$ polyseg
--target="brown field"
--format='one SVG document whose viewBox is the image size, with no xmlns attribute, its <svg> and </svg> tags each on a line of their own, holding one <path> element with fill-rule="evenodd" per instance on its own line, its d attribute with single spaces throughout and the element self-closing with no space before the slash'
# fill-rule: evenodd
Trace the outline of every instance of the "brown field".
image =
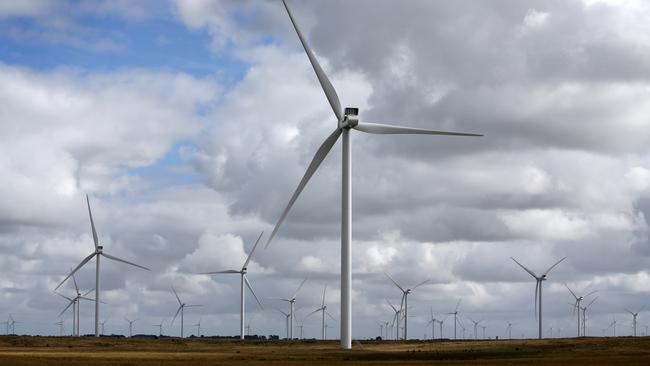
<svg viewBox="0 0 650 366">
<path fill-rule="evenodd" d="M 415 341 L 403 342 L 383 341 L 367 341 L 353 344 L 353 351 L 339 350 L 337 341 L 240 341 L 197 339 L 163 339 L 157 340 L 135 339 L 48 337 L 0 337 L 0 365 L 216 365 L 423 365 L 427 364 L 444 365 L 622 365 L 650 365 L 650 337 L 586 338 L 572 339 L 492 341 Z"/>
</svg>

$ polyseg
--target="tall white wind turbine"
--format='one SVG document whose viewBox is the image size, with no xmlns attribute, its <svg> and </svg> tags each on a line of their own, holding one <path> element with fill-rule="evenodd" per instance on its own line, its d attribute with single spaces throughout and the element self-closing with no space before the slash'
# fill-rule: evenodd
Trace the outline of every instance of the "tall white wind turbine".
<svg viewBox="0 0 650 366">
<path fill-rule="evenodd" d="M 598 298 L 599 297 L 596 297 L 590 301 L 585 307 L 580 308 L 581 311 L 582 309 L 583 323 L 583 336 L 586 336 L 586 312 L 589 308 Z"/>
<path fill-rule="evenodd" d="M 531 275 L 536 280 L 535 297 L 535 315 L 538 320 L 538 338 L 542 340 L 542 281 L 545 281 L 549 272 L 556 266 L 561 262 L 567 258 L 565 257 L 561 259 L 547 269 L 542 275 L 538 276 L 532 271 L 524 266 L 511 256 L 511 259 L 523 269 Z"/>
<path fill-rule="evenodd" d="M 151 325 L 154 327 L 157 327 L 159 330 L 159 337 L 163 336 L 162 335 L 162 329 L 164 321 L 164 319 L 161 319 L 161 322 L 158 324 Z"/>
<path fill-rule="evenodd" d="M 322 300 L 321 306 L 317 309 L 308 314 L 305 318 L 309 317 L 309 316 L 318 312 L 322 312 L 322 327 L 321 332 L 322 340 L 325 340 L 325 315 L 328 315 L 331 319 L 335 321 L 336 320 L 327 310 L 327 305 L 326 307 L 325 302 L 326 286 L 323 291 Z"/>
<path fill-rule="evenodd" d="M 450 315 L 454 315 L 454 339 L 457 339 L 457 330 L 458 318 L 457 320 L 458 310 L 459 306 L 462 299 L 463 298 L 459 299 L 455 308 L 454 312 L 451 312 L 447 314 Z"/>
<path fill-rule="evenodd" d="M 181 322 L 180 337 L 183 338 L 184 324 L 184 309 L 187 307 L 199 307 L 203 305 L 190 305 L 183 303 L 175 290 L 173 286 L 172 285 L 172 290 L 179 304 L 179 307 L 173 318 L 170 326 L 173 326 L 175 320 L 179 313 L 181 314 Z"/>
<path fill-rule="evenodd" d="M 400 324 L 403 308 L 402 310 L 402 306 L 403 302 L 400 303 L 400 308 L 398 309 L 387 299 L 385 299 L 388 304 L 392 309 L 394 312 L 394 316 L 392 322 L 392 327 L 394 326 L 396 331 L 394 340 L 398 340 L 399 338 L 399 334 Z"/>
<path fill-rule="evenodd" d="M 482 322 L 484 320 L 475 321 L 471 318 L 469 318 L 470 320 L 474 325 L 474 333 L 475 339 L 478 339 L 478 331 L 477 333 L 478 324 Z"/>
<path fill-rule="evenodd" d="M 570 292 L 574 298 L 575 299 L 575 303 L 573 305 L 573 313 L 575 314 L 577 309 L 577 316 L 578 314 L 577 321 L 577 336 L 580 337 L 580 305 L 582 301 L 585 298 L 597 292 L 597 290 L 595 290 L 583 296 L 579 296 L 574 293 L 568 286 L 565 282 L 565 286 Z"/>
<path fill-rule="evenodd" d="M 283 315 L 285 316 L 285 321 L 286 335 L 286 339 L 288 340 L 290 339 L 289 328 L 289 319 L 291 315 L 292 314 L 290 314 L 278 309 L 275 309 Z"/>
<path fill-rule="evenodd" d="M 427 327 L 430 323 L 432 327 L 431 339 L 434 340 L 435 338 L 435 327 L 437 319 L 434 316 L 434 314 L 432 308 L 430 310 L 430 314 L 431 318 L 427 324 Z"/>
<path fill-rule="evenodd" d="M 149 270 L 149 268 L 124 260 L 106 253 L 103 250 L 103 246 L 99 245 L 99 241 L 97 231 L 96 231 L 90 206 L 88 195 L 86 195 L 87 203 L 95 249 L 95 251 L 82 260 L 80 264 L 66 277 L 61 282 L 55 289 L 55 291 L 69 278 L 77 271 L 93 258 L 96 258 L 96 273 L 95 280 L 96 278 L 95 291 L 95 336 L 99 338 L 99 314 L 100 292 L 100 257 L 103 257 L 134 266 L 145 270 Z"/>
<path fill-rule="evenodd" d="M 351 190 L 351 141 L 350 133 L 352 129 L 363 132 L 374 134 L 417 134 L 463 136 L 482 136 L 477 134 L 437 131 L 426 129 L 413 128 L 363 122 L 359 121 L 358 108 L 347 108 L 343 111 L 341 104 L 335 89 L 310 49 L 302 33 L 298 27 L 285 0 L 282 0 L 285 8 L 316 75 L 336 118 L 337 124 L 336 128 L 325 140 L 319 148 L 281 215 L 266 245 L 268 247 L 298 197 L 340 136 L 342 136 L 342 195 L 341 236 L 341 308 L 340 335 L 341 348 L 350 349 L 352 344 L 352 336 L 351 275 L 351 228 L 352 224 L 351 215 Z"/>
<path fill-rule="evenodd" d="M 404 310 L 404 340 L 408 340 L 408 296 L 413 290 L 422 285 L 430 281 L 429 279 L 421 282 L 411 288 L 404 288 L 397 283 L 387 272 L 383 272 L 391 281 L 397 287 L 401 290 L 403 294 Z"/>
<path fill-rule="evenodd" d="M 637 311 L 638 312 L 633 312 L 627 309 L 625 310 L 633 316 L 633 323 L 632 321 L 633 329 L 633 335 L 636 336 L 637 336 L 637 317 L 642 310 L 646 307 L 644 306 Z"/>
<path fill-rule="evenodd" d="M 289 339 L 293 339 L 294 316 L 294 306 L 296 299 L 298 293 L 304 284 L 308 280 L 305 278 L 300 284 L 292 296 L 288 298 L 271 298 L 277 300 L 288 302 L 290 307 L 288 315 L 290 323 L 289 322 L 289 327 L 288 331 Z"/>
<path fill-rule="evenodd" d="M 129 337 L 132 337 L 132 333 L 133 325 L 138 319 L 131 320 L 125 317 L 124 319 L 129 323 Z"/>
<path fill-rule="evenodd" d="M 260 301 L 257 297 L 246 275 L 247 273 L 247 267 L 264 232 L 262 232 L 255 243 L 251 251 L 245 261 L 241 269 L 237 270 L 226 270 L 201 273 L 210 275 L 215 274 L 240 274 L 240 340 L 245 338 L 245 299 L 245 292 L 244 285 L 248 288 L 262 310 L 263 307 Z"/>
</svg>

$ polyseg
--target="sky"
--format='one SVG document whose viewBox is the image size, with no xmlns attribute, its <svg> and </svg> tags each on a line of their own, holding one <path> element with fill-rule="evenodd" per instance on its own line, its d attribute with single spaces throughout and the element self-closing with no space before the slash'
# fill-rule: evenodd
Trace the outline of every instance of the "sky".
<svg viewBox="0 0 650 366">
<path fill-rule="evenodd" d="M 345 106 L 359 107 L 361 121 L 484 134 L 481 138 L 352 134 L 353 174 L 353 337 L 361 339 L 380 335 L 378 322 L 391 321 L 393 314 L 385 299 L 398 304 L 401 294 L 383 273 L 387 272 L 405 287 L 430 279 L 409 297 L 409 337 L 431 337 L 431 311 L 438 320 L 453 310 L 460 299 L 459 315 L 469 338 L 473 332 L 470 319 L 484 319 L 487 337 L 506 336 L 506 322 L 514 322 L 512 337 L 535 337 L 534 279 L 509 259 L 513 257 L 538 274 L 565 256 L 544 284 L 544 334 L 574 337 L 573 298 L 564 283 L 580 294 L 598 290 L 587 314 L 587 335 L 613 334 L 610 324 L 616 319 L 616 335 L 631 335 L 631 315 L 650 300 L 650 43 L 650 3 L 641 0 L 483 1 L 379 0 L 289 1 L 296 19 Z M 208 1 L 0 0 L 0 320 L 13 315 L 19 334 L 58 334 L 58 315 L 67 303 L 52 290 L 94 248 L 84 194 L 89 194 L 99 238 L 107 253 L 152 268 L 145 271 L 105 259 L 102 263 L 102 315 L 107 333 L 127 334 L 126 318 L 138 318 L 133 333 L 154 333 L 164 319 L 164 334 L 179 335 L 179 322 L 169 325 L 178 305 L 171 291 L 172 284 L 185 302 L 204 306 L 186 310 L 185 334 L 193 334 L 200 319 L 203 334 L 236 335 L 239 331 L 239 277 L 231 275 L 209 276 L 196 273 L 240 268 L 262 230 L 264 244 L 318 147 L 337 123 L 280 1 Z M 305 338 L 320 336 L 319 316 L 304 317 L 320 305 L 323 289 L 327 286 L 328 336 L 337 337 L 339 313 L 341 149 L 339 141 L 305 189 L 268 249 L 258 248 L 249 267 L 249 278 L 265 309 L 261 310 L 247 293 L 247 314 L 253 334 L 283 334 L 286 304 L 269 298 L 290 296 L 306 277 L 296 303 Z M 81 333 L 93 333 L 94 306 L 89 301 L 81 305 Z M 94 288 L 94 261 L 76 275 L 81 290 Z M 639 314 L 639 334 L 650 324 L 649 311 Z M 442 336 L 453 337 L 453 319 L 446 317 Z M 74 288 L 67 282 L 59 291 L 70 296 Z M 62 315 L 70 332 L 71 312 Z"/>
</svg>

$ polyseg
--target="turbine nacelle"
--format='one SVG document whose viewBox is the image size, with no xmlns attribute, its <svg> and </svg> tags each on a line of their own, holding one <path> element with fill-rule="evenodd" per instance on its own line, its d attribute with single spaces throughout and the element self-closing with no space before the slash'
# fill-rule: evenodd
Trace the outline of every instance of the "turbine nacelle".
<svg viewBox="0 0 650 366">
<path fill-rule="evenodd" d="M 350 129 L 353 128 L 358 125 L 359 121 L 358 115 L 359 109 L 354 107 L 347 107 L 344 114 L 343 121 L 340 122 L 339 125 L 340 128 L 346 128 Z"/>
<path fill-rule="evenodd" d="M 103 246 L 99 245 L 96 248 L 95 253 L 97 254 L 101 254 L 103 251 Z"/>
</svg>

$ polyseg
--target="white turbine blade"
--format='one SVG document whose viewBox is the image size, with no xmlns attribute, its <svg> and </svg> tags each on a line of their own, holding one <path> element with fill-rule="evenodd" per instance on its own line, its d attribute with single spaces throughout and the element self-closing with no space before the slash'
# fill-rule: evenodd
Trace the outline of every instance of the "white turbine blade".
<svg viewBox="0 0 650 366">
<path fill-rule="evenodd" d="M 73 270 L 72 271 L 68 276 L 64 278 L 64 280 L 60 282 L 58 286 L 54 289 L 55 291 L 69 278 L 78 270 L 95 256 L 96 253 L 94 252 L 82 260 L 80 264 Z"/>
<path fill-rule="evenodd" d="M 94 222 L 90 206 L 89 201 L 88 195 L 86 194 L 87 203 L 89 214 L 91 225 L 93 237 L 95 248 L 97 248 L 99 243 L 98 241 L 98 237 L 94 223 Z"/>
<path fill-rule="evenodd" d="M 96 289 L 92 289 L 88 291 L 81 296 L 86 296 L 95 290 Z"/>
<path fill-rule="evenodd" d="M 543 276 L 547 275 L 551 270 L 561 262 L 567 258 L 566 256 L 558 261 L 546 270 L 542 275 Z"/>
<path fill-rule="evenodd" d="M 280 217 L 266 243 L 265 248 L 267 248 L 276 234 L 280 226 L 283 222 L 293 205 L 313 174 L 314 174 L 333 146 L 342 132 L 342 130 L 337 128 L 331 135 L 329 135 L 317 151 L 290 200 Z"/>
<path fill-rule="evenodd" d="M 64 298 L 69 301 L 73 301 L 73 299 L 66 296 L 60 293 L 56 292 L 54 293 Z"/>
<path fill-rule="evenodd" d="M 261 302 L 256 295 L 249 281 L 246 276 L 244 276 L 244 280 L 246 285 L 251 293 L 254 297 L 261 309 L 264 310 L 264 308 Z"/>
<path fill-rule="evenodd" d="M 386 301 L 389 305 L 394 311 L 396 314 L 398 311 L 388 299 L 385 299 Z"/>
<path fill-rule="evenodd" d="M 360 122 L 353 128 L 363 132 L 375 134 L 416 134 L 437 135 L 460 136 L 464 136 L 479 137 L 484 135 L 480 134 L 439 131 L 434 130 L 417 128 L 396 126 L 394 125 L 371 123 L 364 122 Z"/>
<path fill-rule="evenodd" d="M 305 320 L 310 316 L 318 312 L 323 310 L 324 309 L 320 308 L 318 309 L 317 309 L 311 312 L 305 316 Z"/>
<path fill-rule="evenodd" d="M 577 301 L 578 297 L 571 289 L 570 289 L 566 283 L 564 283 L 566 288 L 567 288 Z"/>
<path fill-rule="evenodd" d="M 101 253 L 101 254 L 106 257 L 110 259 L 134 266 L 149 271 L 150 269 L 146 267 L 130 262 L 108 254 L 104 252 Z"/>
<path fill-rule="evenodd" d="M 173 325 L 175 320 L 178 314 L 179 314 L 183 307 L 183 305 L 180 305 L 178 309 L 173 318 L 171 324 L 172 327 Z"/>
<path fill-rule="evenodd" d="M 196 304 L 192 305 L 185 305 L 185 307 L 201 307 L 204 305 L 199 305 Z"/>
<path fill-rule="evenodd" d="M 455 312 L 457 312 L 461 301 L 463 299 L 461 298 L 460 298 L 457 303 L 456 307 L 455 308 Z"/>
<path fill-rule="evenodd" d="M 239 274 L 242 272 L 238 270 L 224 270 L 220 271 L 206 272 L 198 273 L 203 275 L 222 274 Z"/>
<path fill-rule="evenodd" d="M 95 301 L 95 299 L 84 297 L 85 296 L 80 296 L 79 299 L 82 299 L 90 301 Z"/>
<path fill-rule="evenodd" d="M 59 317 L 61 317 L 70 306 L 75 302 L 74 300 L 70 300 L 69 304 L 62 310 L 58 316 Z"/>
<path fill-rule="evenodd" d="M 535 296 L 534 295 L 535 300 L 534 305 L 534 314 L 536 320 L 537 318 L 537 307 L 538 303 L 537 301 L 539 292 L 541 285 L 541 283 L 539 279 L 536 279 Z"/>
<path fill-rule="evenodd" d="M 303 286 L 304 284 L 308 279 L 309 278 L 305 278 L 301 283 L 291 298 L 292 299 L 294 299 L 300 290 Z"/>
<path fill-rule="evenodd" d="M 74 274 L 72 274 L 73 283 L 75 288 L 76 293 L 78 294 L 79 292 L 78 286 L 76 280 L 76 278 Z"/>
<path fill-rule="evenodd" d="M 291 300 L 292 299 L 288 299 L 276 297 L 269 297 L 268 299 L 272 300 L 276 300 L 281 301 L 290 302 Z"/>
<path fill-rule="evenodd" d="M 336 321 L 336 319 L 326 310 L 324 310 L 326 315 L 328 315 L 332 320 Z"/>
<path fill-rule="evenodd" d="M 535 273 L 524 266 L 515 259 L 512 256 L 511 259 L 523 269 L 527 272 L 532 276 L 537 279 L 538 278 Z"/>
<path fill-rule="evenodd" d="M 181 305 L 181 308 L 183 304 L 173 286 L 171 287 L 174 294 L 178 301 L 179 305 Z"/>
<path fill-rule="evenodd" d="M 586 297 L 598 292 L 598 290 L 594 290 L 589 293 L 583 296 Z"/>
<path fill-rule="evenodd" d="M 591 304 L 592 305 L 598 298 L 599 297 L 595 297 L 592 301 L 588 303 L 588 305 L 584 308 L 589 308 Z"/>
<path fill-rule="evenodd" d="M 290 316 L 289 315 L 289 314 L 279 309 L 274 309 L 281 313 L 286 317 Z"/>
<path fill-rule="evenodd" d="M 412 287 L 411 290 L 413 290 L 431 281 L 428 279 Z"/>
<path fill-rule="evenodd" d="M 388 274 L 388 273 L 384 271 L 384 273 L 391 281 L 392 282 L 403 292 L 407 292 Z"/>
<path fill-rule="evenodd" d="M 326 289 L 327 287 L 325 286 L 323 291 L 322 302 L 321 306 L 324 307 L 325 305 L 325 297 Z"/>
<path fill-rule="evenodd" d="M 338 96 L 334 88 L 328 78 L 310 49 L 295 21 L 289 8 L 284 0 L 282 1 L 293 25 L 314 70 L 325 94 L 339 123 L 343 120 L 342 110 Z"/>
<path fill-rule="evenodd" d="M 264 232 L 262 231 L 254 245 L 243 266 L 242 267 L 242 268 L 246 268 L 252 257 L 254 252 L 257 247 Z"/>
</svg>

